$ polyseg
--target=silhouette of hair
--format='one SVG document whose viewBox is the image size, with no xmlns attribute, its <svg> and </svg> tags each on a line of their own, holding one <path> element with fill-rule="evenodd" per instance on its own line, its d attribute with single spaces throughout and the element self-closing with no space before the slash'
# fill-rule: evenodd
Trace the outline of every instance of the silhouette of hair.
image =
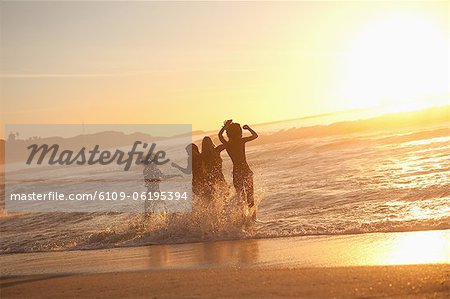
<svg viewBox="0 0 450 299">
<path fill-rule="evenodd" d="M 186 152 L 191 155 L 192 154 L 200 154 L 200 152 L 197 145 L 193 143 L 190 144 L 185 147 Z"/>
<path fill-rule="evenodd" d="M 203 138 L 202 143 L 202 153 L 210 152 L 210 151 L 214 150 L 215 146 L 212 140 L 209 136 L 207 136 Z"/>
<path fill-rule="evenodd" d="M 233 139 L 238 139 L 242 137 L 242 129 L 239 123 L 232 123 L 227 127 L 226 132 L 227 135 L 230 140 Z"/>
<path fill-rule="evenodd" d="M 200 154 L 200 152 L 198 146 L 195 144 L 191 144 L 190 147 L 191 145 L 191 150 L 192 154 Z"/>
</svg>

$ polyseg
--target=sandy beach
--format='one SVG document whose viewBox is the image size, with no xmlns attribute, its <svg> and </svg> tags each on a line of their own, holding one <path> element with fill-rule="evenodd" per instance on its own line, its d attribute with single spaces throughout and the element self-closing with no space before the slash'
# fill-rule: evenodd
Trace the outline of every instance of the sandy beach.
<svg viewBox="0 0 450 299">
<path fill-rule="evenodd" d="M 375 297 L 380 296 L 446 298 L 450 291 L 450 270 L 448 250 L 450 235 L 450 230 L 395 233 L 381 233 L 339 236 L 326 236 L 230 241 L 150 246 L 96 250 L 14 254 L 7 254 L 0 257 L 2 267 L 1 292 L 2 298 L 123 298 L 154 297 L 158 298 L 193 297 L 207 298 L 214 297 L 234 297 L 238 296 L 258 298 L 281 297 Z"/>
<path fill-rule="evenodd" d="M 414 265 L 408 266 L 352 267 L 326 268 L 275 269 L 210 269 L 132 272 L 76 275 L 38 275 L 2 279 L 2 298 L 177 298 L 181 297 L 194 298 L 211 298 L 224 297 L 233 298 L 238 296 L 250 298 L 299 297 L 329 298 L 370 297 L 388 296 L 395 297 L 448 298 L 450 265 Z"/>
</svg>

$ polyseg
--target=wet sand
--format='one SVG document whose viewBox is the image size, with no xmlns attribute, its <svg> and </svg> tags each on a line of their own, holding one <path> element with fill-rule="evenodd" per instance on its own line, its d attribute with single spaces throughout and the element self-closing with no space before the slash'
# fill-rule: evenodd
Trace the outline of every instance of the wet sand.
<svg viewBox="0 0 450 299">
<path fill-rule="evenodd" d="M 1 298 L 109 298 L 170 297 L 253 297 L 261 298 L 286 296 L 291 297 L 364 297 L 389 296 L 447 298 L 450 294 L 450 271 L 449 258 L 450 230 L 398 233 L 384 233 L 338 236 L 327 236 L 227 241 L 171 245 L 158 245 L 142 247 L 60 252 L 12 254 L 0 255 L 1 275 Z"/>
</svg>

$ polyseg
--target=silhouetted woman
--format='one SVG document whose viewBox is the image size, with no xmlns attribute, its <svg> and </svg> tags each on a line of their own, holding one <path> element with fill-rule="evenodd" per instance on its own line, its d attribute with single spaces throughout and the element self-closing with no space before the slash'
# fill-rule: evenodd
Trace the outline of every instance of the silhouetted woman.
<svg viewBox="0 0 450 299">
<path fill-rule="evenodd" d="M 212 192 L 225 191 L 224 189 L 227 185 L 222 171 L 222 159 L 220 156 L 221 151 L 225 149 L 225 145 L 220 145 L 216 147 L 211 138 L 207 136 L 202 139 L 202 153 L 201 153 L 205 171 L 206 182 L 210 188 Z"/>
<path fill-rule="evenodd" d="M 177 177 L 181 177 L 181 175 L 167 175 L 162 173 L 160 169 L 156 165 L 154 156 L 151 156 L 146 159 L 142 161 L 144 167 L 143 171 L 144 181 L 147 191 L 146 199 L 144 205 L 144 212 L 147 212 L 152 205 L 154 208 L 161 205 L 155 204 L 161 202 L 159 201 L 152 202 L 150 199 L 159 198 L 159 194 L 155 194 L 160 192 L 160 183 L 165 180 Z M 151 211 L 154 212 L 154 210 Z"/>
<path fill-rule="evenodd" d="M 196 144 L 190 144 L 186 147 L 186 151 L 188 154 L 187 168 L 182 167 L 173 162 L 171 165 L 186 174 L 192 174 L 192 192 L 198 196 L 203 196 L 210 193 L 209 187 L 206 183 L 205 171 L 202 160 L 202 157 Z"/>
</svg>

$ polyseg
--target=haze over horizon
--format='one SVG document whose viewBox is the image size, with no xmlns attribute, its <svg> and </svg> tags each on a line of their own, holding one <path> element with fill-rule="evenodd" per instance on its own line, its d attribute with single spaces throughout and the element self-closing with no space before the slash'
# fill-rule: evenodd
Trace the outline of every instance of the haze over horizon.
<svg viewBox="0 0 450 299">
<path fill-rule="evenodd" d="M 400 129 L 417 126 L 431 126 L 450 122 L 449 114 L 450 104 L 441 106 L 396 112 L 382 112 L 371 109 L 361 109 L 314 115 L 303 117 L 262 123 L 252 124 L 262 135 L 283 135 L 288 129 L 291 133 L 293 129 L 309 133 L 304 136 L 300 135 L 296 137 L 289 136 L 287 140 L 307 137 L 330 135 L 337 135 L 351 133 L 361 130 L 360 125 L 364 124 L 362 131 L 367 131 L 367 123 L 371 123 L 369 131 L 374 132 L 390 128 L 394 131 Z M 117 124 L 118 130 L 111 131 L 112 124 L 67 124 L 52 126 L 52 130 L 44 129 L 47 124 L 37 125 L 32 128 L 26 124 L 6 124 L 7 133 L 21 133 L 15 139 L 27 141 L 34 137 L 45 138 L 71 138 L 100 133 L 115 133 L 124 134 L 124 137 L 139 134 L 164 138 L 184 135 L 179 129 L 185 125 L 174 125 L 163 132 L 161 126 L 152 124 Z M 200 142 L 200 137 L 206 134 L 216 138 L 217 128 L 210 130 L 195 130 L 191 131 L 193 138 L 199 138 L 193 142 Z M 5 141 L 7 136 L 0 135 L 0 140 Z M 25 131 L 21 130 L 21 126 L 24 126 Z M 345 132 L 352 127 L 351 132 Z"/>
</svg>

